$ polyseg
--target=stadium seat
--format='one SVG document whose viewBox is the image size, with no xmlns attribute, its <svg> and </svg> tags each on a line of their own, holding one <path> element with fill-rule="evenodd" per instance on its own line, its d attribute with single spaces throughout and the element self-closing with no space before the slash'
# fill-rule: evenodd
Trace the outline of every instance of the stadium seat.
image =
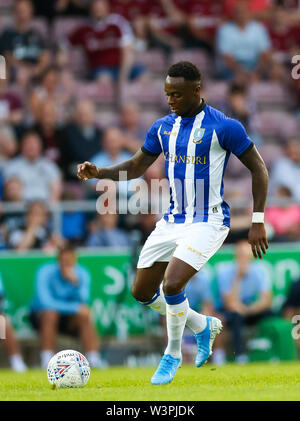
<svg viewBox="0 0 300 421">
<path fill-rule="evenodd" d="M 223 81 L 207 80 L 208 81 L 204 81 L 204 87 L 203 85 L 202 95 L 210 105 L 218 104 L 221 102 L 225 101 L 227 96 L 228 90 L 229 87 L 227 83 Z"/>
<path fill-rule="evenodd" d="M 0 3 L 0 9 L 7 9 L 11 8 L 13 5 L 15 0 L 1 0 Z M 2 10 L 1 11 L 2 14 Z"/>
<path fill-rule="evenodd" d="M 242 177 L 248 174 L 250 172 L 249 171 L 241 162 L 235 155 L 231 154 L 226 170 L 226 174 L 227 173 L 229 177 Z"/>
<path fill-rule="evenodd" d="M 162 116 L 161 113 L 156 110 L 149 110 L 141 110 L 140 113 L 141 118 L 141 122 L 144 127 L 150 128 L 154 122 Z"/>
<path fill-rule="evenodd" d="M 55 19 L 53 23 L 52 29 L 53 39 L 57 42 L 65 38 L 74 30 L 78 27 L 87 22 L 87 18 L 65 17 L 60 17 Z"/>
<path fill-rule="evenodd" d="M 11 14 L 6 14 L 1 11 L 0 20 L 0 34 L 1 34 L 3 30 L 7 27 L 12 25 L 13 23 L 13 16 L 12 18 Z"/>
<path fill-rule="evenodd" d="M 123 98 L 126 98 L 126 101 L 131 102 L 131 101 L 135 102 L 139 104 L 150 105 L 157 105 L 157 106 L 161 105 L 163 101 L 165 101 L 163 85 L 163 80 L 151 80 L 147 82 L 138 82 L 140 81 L 128 83 L 124 86 L 123 94 Z"/>
<path fill-rule="evenodd" d="M 264 160 L 266 165 L 268 169 L 270 169 L 275 161 L 279 159 L 283 154 L 283 152 L 282 147 L 276 144 L 269 144 L 263 145 L 258 148 L 258 150 Z"/>
<path fill-rule="evenodd" d="M 81 78 L 85 76 L 86 76 L 87 69 L 86 60 L 85 56 L 83 52 L 80 48 L 71 48 L 69 51 L 69 67 L 75 75 Z"/>
<path fill-rule="evenodd" d="M 48 39 L 49 37 L 49 26 L 47 20 L 44 18 L 40 17 L 38 18 L 34 18 L 31 23 L 31 27 L 40 33 L 40 34 L 44 39 Z"/>
<path fill-rule="evenodd" d="M 289 91 L 281 84 L 275 82 L 271 82 L 259 81 L 261 82 L 256 82 L 251 85 L 249 91 L 249 95 L 250 99 L 256 103 L 258 107 L 263 108 L 280 108 L 285 109 L 294 105 L 293 97 Z"/>
<path fill-rule="evenodd" d="M 153 49 L 141 52 L 139 52 L 136 56 L 137 63 L 138 62 L 142 64 L 153 73 L 155 73 L 160 74 L 165 73 L 167 65 L 166 61 L 165 56 L 160 50 Z"/>
<path fill-rule="evenodd" d="M 104 128 L 111 126 L 117 126 L 119 122 L 119 118 L 117 113 L 111 110 L 105 109 L 107 108 L 101 109 L 101 108 L 96 111 L 96 117 L 95 122 L 99 127 Z"/>
<path fill-rule="evenodd" d="M 100 84 L 96 82 L 80 82 L 77 84 L 76 95 L 77 99 L 89 99 L 93 101 L 97 104 L 111 104 L 114 102 L 115 98 L 114 86 L 111 84 Z"/>
<path fill-rule="evenodd" d="M 267 139 L 274 137 L 274 139 L 279 138 L 285 140 L 295 136 L 299 137 L 299 129 L 300 131 L 299 123 L 296 117 L 292 114 L 285 111 L 277 111 L 263 111 L 259 113 L 254 117 L 254 126 L 263 137 Z"/>
</svg>

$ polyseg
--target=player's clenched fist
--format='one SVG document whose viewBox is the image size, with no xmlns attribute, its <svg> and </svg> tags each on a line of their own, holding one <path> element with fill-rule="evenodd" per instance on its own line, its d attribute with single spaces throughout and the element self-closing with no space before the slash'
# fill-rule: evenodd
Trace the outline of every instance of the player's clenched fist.
<svg viewBox="0 0 300 421">
<path fill-rule="evenodd" d="M 89 179 L 94 178 L 98 178 L 99 176 L 98 168 L 92 163 L 85 161 L 84 163 L 80 164 L 78 164 L 77 169 L 77 175 L 80 180 L 86 181 Z"/>
</svg>

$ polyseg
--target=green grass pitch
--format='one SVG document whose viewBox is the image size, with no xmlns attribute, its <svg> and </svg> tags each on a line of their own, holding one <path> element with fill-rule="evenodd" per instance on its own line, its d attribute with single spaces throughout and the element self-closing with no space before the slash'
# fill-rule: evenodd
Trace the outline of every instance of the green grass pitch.
<svg viewBox="0 0 300 421">
<path fill-rule="evenodd" d="M 186 365 L 179 369 L 175 378 L 171 384 L 163 386 L 151 386 L 150 380 L 155 368 L 133 368 L 115 367 L 104 370 L 92 370 L 88 384 L 83 389 L 62 389 L 52 390 L 46 376 L 46 372 L 41 370 L 31 370 L 26 373 L 19 374 L 6 370 L 0 370 L 0 401 L 18 400 L 35 401 L 49 400 L 62 401 L 128 401 L 132 400 L 143 401 L 164 401 L 245 400 L 300 400 L 300 362 L 275 364 L 255 363 L 242 366 L 230 364 L 220 367 L 209 365 L 198 369 L 192 366 Z"/>
</svg>

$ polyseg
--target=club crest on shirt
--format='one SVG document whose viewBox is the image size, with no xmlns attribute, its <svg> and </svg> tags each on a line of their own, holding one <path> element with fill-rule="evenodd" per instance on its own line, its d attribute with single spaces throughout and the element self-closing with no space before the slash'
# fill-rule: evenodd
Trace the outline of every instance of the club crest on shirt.
<svg viewBox="0 0 300 421">
<path fill-rule="evenodd" d="M 195 130 L 193 136 L 193 142 L 196 144 L 198 144 L 202 142 L 202 138 L 203 138 L 205 132 L 205 128 L 198 128 L 196 129 Z"/>
</svg>

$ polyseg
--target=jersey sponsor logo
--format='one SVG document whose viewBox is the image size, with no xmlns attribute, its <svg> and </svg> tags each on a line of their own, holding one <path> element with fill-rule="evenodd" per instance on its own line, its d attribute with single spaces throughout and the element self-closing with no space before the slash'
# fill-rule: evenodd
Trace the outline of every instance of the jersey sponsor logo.
<svg viewBox="0 0 300 421">
<path fill-rule="evenodd" d="M 166 161 L 171 161 L 169 162 L 192 164 L 199 165 L 197 164 L 204 165 L 206 164 L 206 156 L 200 156 L 182 155 L 172 154 L 168 152 L 166 152 L 164 156 Z"/>
<path fill-rule="evenodd" d="M 202 142 L 202 138 L 203 138 L 205 132 L 205 128 L 198 128 L 196 129 L 195 130 L 193 136 L 193 142 L 196 144 L 200 144 Z"/>
</svg>

